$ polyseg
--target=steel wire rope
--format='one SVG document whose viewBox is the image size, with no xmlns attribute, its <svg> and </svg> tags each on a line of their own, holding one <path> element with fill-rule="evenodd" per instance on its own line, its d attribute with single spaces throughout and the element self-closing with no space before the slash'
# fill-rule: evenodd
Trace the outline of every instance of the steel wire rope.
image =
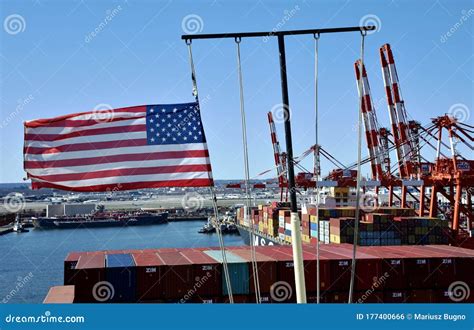
<svg viewBox="0 0 474 330">
<path fill-rule="evenodd" d="M 358 127 L 357 150 L 358 157 L 357 162 L 357 174 L 356 197 L 355 222 L 354 230 L 353 245 L 352 255 L 351 270 L 351 276 L 349 290 L 349 294 L 348 303 L 351 304 L 353 299 L 354 287 L 356 272 L 356 255 L 357 251 L 358 231 L 359 227 L 360 205 L 361 176 L 361 162 L 362 158 L 361 154 L 362 140 L 362 100 L 363 96 L 359 94 L 358 115 Z M 360 59 L 361 66 L 363 69 L 364 57 L 364 51 L 365 45 L 364 45 L 366 33 L 365 29 L 364 31 L 361 31 Z M 362 90 L 362 78 L 358 82 L 359 86 L 359 90 Z"/>
<path fill-rule="evenodd" d="M 229 301 L 232 305 L 234 303 L 232 289 L 229 272 L 227 259 L 226 252 L 221 230 L 219 221 L 219 217 L 217 201 L 217 197 L 215 191 L 214 186 L 209 187 L 211 195 L 214 213 L 216 233 L 218 237 L 219 246 L 221 253 L 222 258 L 222 262 L 226 284 L 227 291 L 229 296 Z M 191 40 L 185 40 L 188 47 L 188 52 L 190 65 L 191 69 L 193 88 L 193 95 L 199 106 L 199 102 L 197 84 L 195 68 L 193 59 L 192 50 Z"/>
<path fill-rule="evenodd" d="M 252 269 L 253 279 L 255 291 L 256 304 L 261 302 L 259 278 L 258 277 L 258 267 L 256 259 L 256 253 L 254 244 L 255 234 L 255 230 L 253 221 L 250 217 L 251 195 L 249 184 L 250 179 L 249 174 L 248 146 L 247 141 L 247 131 L 245 110 L 244 101 L 243 80 L 240 48 L 241 38 L 235 38 L 237 57 L 237 67 L 239 87 L 240 107 L 241 121 L 242 137 L 242 141 L 244 157 L 245 181 L 246 203 L 245 217 L 251 221 L 250 230 L 250 245 Z"/>
</svg>

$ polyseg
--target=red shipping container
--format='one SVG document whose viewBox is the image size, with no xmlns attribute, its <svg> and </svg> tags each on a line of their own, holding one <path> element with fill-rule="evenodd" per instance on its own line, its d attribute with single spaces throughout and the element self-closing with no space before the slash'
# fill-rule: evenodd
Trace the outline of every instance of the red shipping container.
<svg viewBox="0 0 474 330">
<path fill-rule="evenodd" d="M 383 292 L 381 291 L 371 291 L 368 290 L 364 291 L 355 291 L 354 294 L 353 299 L 352 301 L 356 303 L 383 303 Z"/>
<path fill-rule="evenodd" d="M 380 282 L 381 272 L 381 259 L 369 254 L 358 251 L 356 256 L 357 260 L 356 265 L 356 273 L 355 290 L 364 291 L 368 289 L 371 289 L 374 284 Z M 346 285 L 343 290 L 348 289 L 348 282 L 344 281 L 347 275 L 350 279 L 350 270 L 348 276 L 347 274 L 347 268 L 350 267 L 352 256 L 352 251 L 345 246 L 332 245 L 329 247 L 323 245 L 321 248 L 327 251 L 328 249 L 333 253 L 341 256 L 338 261 L 336 258 L 338 268 L 335 264 L 331 270 L 337 270 L 339 276 L 341 276 L 341 285 Z M 338 278 L 338 276 L 334 277 L 335 275 L 331 274 L 331 278 Z"/>
<path fill-rule="evenodd" d="M 99 254 L 82 254 L 79 259 L 76 265 L 76 270 L 70 284 L 75 286 L 75 301 L 80 302 L 98 302 L 94 296 L 102 297 L 98 291 L 99 288 L 94 286 L 99 282 L 105 281 L 105 255 L 101 253 Z"/>
<path fill-rule="evenodd" d="M 455 259 L 452 253 L 448 252 L 441 253 L 431 249 L 427 246 L 422 247 L 415 247 L 416 251 L 429 257 L 430 259 L 431 271 L 429 279 L 430 279 L 430 283 L 433 283 L 433 288 L 443 289 L 447 289 L 456 277 L 456 270 Z"/>
<path fill-rule="evenodd" d="M 407 282 L 404 276 L 404 255 L 391 250 L 381 246 L 376 248 L 370 247 L 358 247 L 358 250 L 361 252 L 370 254 L 381 258 L 381 270 L 380 281 L 381 285 L 384 289 L 393 290 L 399 290 L 406 289 L 407 285 Z"/>
<path fill-rule="evenodd" d="M 132 256 L 136 265 L 136 296 L 138 302 L 155 301 L 162 299 L 163 285 L 160 279 L 163 268 L 163 261 L 154 253 L 134 253 Z"/>
<path fill-rule="evenodd" d="M 256 247 L 256 251 L 277 261 L 277 265 L 276 280 L 273 284 L 275 284 L 273 290 L 277 290 L 277 286 L 283 285 L 287 287 L 291 288 L 290 295 L 286 297 L 287 299 L 281 302 L 287 303 L 296 301 L 295 288 L 294 269 L 294 265 L 292 255 L 287 253 L 291 253 L 291 247 L 279 246 Z"/>
<path fill-rule="evenodd" d="M 75 292 L 74 294 L 75 287 L 72 285 L 68 286 L 54 286 L 50 288 L 48 293 L 43 302 L 45 304 L 66 304 L 66 303 L 70 304 L 74 302 L 74 300 Z"/>
<path fill-rule="evenodd" d="M 405 303 L 407 300 L 407 291 L 405 290 L 385 290 L 383 294 L 383 302 L 386 303 Z"/>
<path fill-rule="evenodd" d="M 162 296 L 166 299 L 183 299 L 189 288 L 193 286 L 195 281 L 192 277 L 192 271 L 191 262 L 187 259 L 179 252 L 160 252 L 156 254 L 161 258 L 164 268 L 161 277 L 163 284 L 163 289 Z"/>
<path fill-rule="evenodd" d="M 75 268 L 80 257 L 83 253 L 79 252 L 73 252 L 69 253 L 64 262 L 64 285 L 69 285 L 72 283 L 71 280 L 75 273 Z"/>
<path fill-rule="evenodd" d="M 431 274 L 431 268 L 430 263 L 431 259 L 427 257 L 423 254 L 417 253 L 410 245 L 410 249 L 408 250 L 404 248 L 396 247 L 385 247 L 393 251 L 397 251 L 404 256 L 404 277 L 407 281 L 407 289 L 417 290 L 422 289 L 430 289 L 434 287 L 434 280 Z"/>
<path fill-rule="evenodd" d="M 191 300 L 196 299 L 196 297 L 204 297 L 208 300 L 214 297 L 218 297 L 222 294 L 221 290 L 222 286 L 222 264 L 201 251 L 196 251 L 185 249 L 187 250 L 182 250 L 181 254 L 192 264 L 194 281 L 195 281 L 194 285 L 192 288 L 193 291 Z"/>
<path fill-rule="evenodd" d="M 327 291 L 322 294 L 321 298 L 322 302 L 329 303 L 346 303 L 348 302 L 348 298 L 349 296 L 347 291 Z"/>
<path fill-rule="evenodd" d="M 412 303 L 430 303 L 432 302 L 433 290 L 432 290 L 426 289 L 428 290 L 412 290 L 407 292 L 407 301 L 405 302 Z"/>
</svg>

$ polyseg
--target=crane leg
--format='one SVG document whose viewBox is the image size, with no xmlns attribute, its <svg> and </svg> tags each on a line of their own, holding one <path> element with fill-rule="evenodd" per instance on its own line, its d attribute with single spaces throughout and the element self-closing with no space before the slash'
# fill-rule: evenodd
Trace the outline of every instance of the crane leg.
<svg viewBox="0 0 474 330">
<path fill-rule="evenodd" d="M 425 187 L 423 184 L 420 188 L 419 206 L 419 216 L 423 217 L 424 215 L 424 208 L 425 191 Z"/>
<path fill-rule="evenodd" d="M 455 198 L 454 205 L 453 220 L 452 227 L 453 231 L 457 232 L 459 227 L 460 209 L 460 205 L 462 202 L 461 197 L 462 199 L 462 187 L 460 182 L 457 182 L 456 187 Z"/>
<path fill-rule="evenodd" d="M 432 187 L 431 194 L 430 208 L 429 213 L 429 217 L 433 217 L 432 218 L 437 216 L 437 195 L 438 191 L 437 190 L 437 186 L 433 185 Z"/>
</svg>

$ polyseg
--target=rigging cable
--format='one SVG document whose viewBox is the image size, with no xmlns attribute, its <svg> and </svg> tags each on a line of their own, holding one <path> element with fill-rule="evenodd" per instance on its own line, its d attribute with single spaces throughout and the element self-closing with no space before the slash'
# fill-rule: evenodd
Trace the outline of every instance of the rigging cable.
<svg viewBox="0 0 474 330">
<path fill-rule="evenodd" d="M 242 127 L 242 138 L 244 157 L 245 181 L 246 203 L 245 217 L 251 221 L 250 229 L 250 244 L 252 268 L 254 285 L 257 304 L 261 302 L 260 293 L 260 289 L 256 256 L 255 245 L 254 247 L 255 232 L 253 220 L 250 216 L 251 200 L 251 194 L 249 184 L 250 179 L 249 174 L 248 147 L 247 141 L 245 109 L 244 104 L 243 81 L 241 62 L 240 48 L 241 38 L 235 38 L 237 54 L 237 67 L 239 84 L 240 98 L 241 125 Z"/>
<path fill-rule="evenodd" d="M 209 188 L 213 205 L 215 223 L 216 233 L 218 237 L 219 245 L 222 257 L 222 261 L 227 290 L 229 297 L 229 301 L 232 305 L 234 303 L 231 284 L 226 253 L 220 225 L 218 215 L 217 197 L 215 191 L 214 186 L 209 187 Z M 193 88 L 192 92 L 195 99 L 199 106 L 199 102 L 195 68 L 192 53 L 191 39 L 186 39 L 185 41 L 188 48 L 189 60 L 191 69 Z"/>
<path fill-rule="evenodd" d="M 318 72 L 318 53 L 320 34 L 318 33 L 313 35 L 314 41 L 314 80 L 315 102 L 315 146 L 314 151 L 315 159 L 314 170 L 316 199 L 315 197 L 316 209 L 316 217 L 319 218 L 319 205 L 320 201 L 319 190 L 318 182 L 320 177 L 320 151 L 318 139 Z M 320 227 L 318 224 L 318 234 L 316 246 L 316 255 L 317 259 L 316 268 L 317 268 L 316 275 L 317 297 L 317 305 L 320 301 L 320 232 Z"/>
<path fill-rule="evenodd" d="M 358 239 L 359 220 L 360 212 L 360 201 L 361 179 L 361 162 L 362 158 L 361 154 L 362 138 L 362 107 L 363 97 L 362 92 L 359 96 L 358 117 L 358 141 L 357 152 L 358 156 L 357 165 L 357 175 L 356 198 L 355 223 L 354 230 L 353 249 L 352 253 L 351 274 L 348 303 L 351 304 L 353 299 L 354 285 L 355 281 L 356 263 L 356 250 Z M 366 30 L 361 30 L 361 37 L 360 60 L 361 66 L 363 69 L 364 57 L 364 43 L 366 34 Z M 362 78 L 358 82 L 359 86 L 359 90 L 362 90 Z"/>
</svg>

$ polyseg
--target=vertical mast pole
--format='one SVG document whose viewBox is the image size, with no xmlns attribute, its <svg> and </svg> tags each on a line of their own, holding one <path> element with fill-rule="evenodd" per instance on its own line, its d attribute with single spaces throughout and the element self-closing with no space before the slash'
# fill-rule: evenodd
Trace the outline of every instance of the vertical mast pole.
<svg viewBox="0 0 474 330">
<path fill-rule="evenodd" d="M 285 138 L 286 143 L 288 178 L 288 189 L 290 194 L 291 212 L 292 247 L 293 251 L 296 293 L 297 303 L 306 303 L 306 293 L 303 259 L 300 221 L 297 210 L 297 204 L 295 184 L 294 168 L 291 129 L 290 114 L 288 88 L 286 66 L 286 59 L 284 38 L 284 34 L 278 34 L 278 40 L 282 95 L 282 102 L 284 117 Z"/>
</svg>

